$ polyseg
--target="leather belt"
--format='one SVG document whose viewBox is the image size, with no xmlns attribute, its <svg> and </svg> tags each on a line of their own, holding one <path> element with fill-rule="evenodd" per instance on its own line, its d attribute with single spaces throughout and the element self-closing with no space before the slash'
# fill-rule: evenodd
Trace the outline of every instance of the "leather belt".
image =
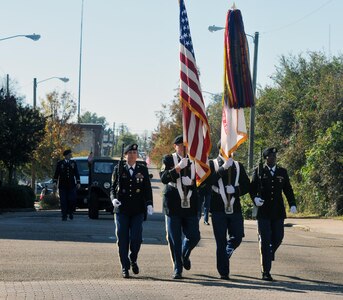
<svg viewBox="0 0 343 300">
<path fill-rule="evenodd" d="M 168 185 L 173 186 L 171 187 L 177 188 L 177 184 L 173 182 L 169 182 Z"/>
</svg>

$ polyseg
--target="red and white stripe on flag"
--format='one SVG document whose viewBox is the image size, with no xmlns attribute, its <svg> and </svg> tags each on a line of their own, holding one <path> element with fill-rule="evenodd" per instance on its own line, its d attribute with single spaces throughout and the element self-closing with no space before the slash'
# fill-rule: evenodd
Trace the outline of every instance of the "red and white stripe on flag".
<svg viewBox="0 0 343 300">
<path fill-rule="evenodd" d="M 191 37 L 186 9 L 183 0 L 180 0 L 180 100 L 182 104 L 183 128 L 183 137 L 184 143 L 188 150 L 189 157 L 195 162 L 196 176 L 196 180 L 198 187 L 210 174 L 210 170 L 208 162 L 208 156 L 211 150 L 210 130 L 206 114 L 205 107 L 201 91 L 200 84 Z"/>
</svg>

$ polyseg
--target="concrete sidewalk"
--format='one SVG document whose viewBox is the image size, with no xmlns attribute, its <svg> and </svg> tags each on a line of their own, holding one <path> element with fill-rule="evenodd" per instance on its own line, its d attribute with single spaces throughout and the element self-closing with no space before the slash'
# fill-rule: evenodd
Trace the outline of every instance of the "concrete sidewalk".
<svg viewBox="0 0 343 300">
<path fill-rule="evenodd" d="M 291 226 L 296 228 L 300 228 L 307 231 L 320 233 L 331 234 L 343 235 L 343 221 L 331 219 L 309 218 L 289 218 L 285 220 L 285 226 Z"/>
</svg>

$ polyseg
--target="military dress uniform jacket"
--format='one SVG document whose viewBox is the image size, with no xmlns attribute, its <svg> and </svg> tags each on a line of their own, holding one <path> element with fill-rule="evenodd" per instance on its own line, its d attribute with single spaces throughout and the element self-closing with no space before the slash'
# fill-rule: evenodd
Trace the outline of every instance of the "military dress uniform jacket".
<svg viewBox="0 0 343 300">
<path fill-rule="evenodd" d="M 189 162 L 188 166 L 181 170 L 179 174 L 176 172 L 173 157 L 172 155 L 167 155 L 163 157 L 162 163 L 162 167 L 160 173 L 160 177 L 163 184 L 165 184 L 163 195 L 163 205 L 164 213 L 169 216 L 178 216 L 182 217 L 195 216 L 197 215 L 198 207 L 198 194 L 196 188 L 196 180 L 193 180 L 194 182 L 192 186 L 186 186 L 187 190 L 192 190 L 192 194 L 190 198 L 190 208 L 181 208 L 181 198 L 178 190 L 176 186 L 177 179 L 181 176 L 187 176 L 191 178 L 191 165 Z"/>
<path fill-rule="evenodd" d="M 258 170 L 256 167 L 252 178 L 250 195 L 252 199 L 259 197 L 264 200 L 264 204 L 258 208 L 257 219 L 261 218 L 274 219 L 286 219 L 286 214 L 282 192 L 286 195 L 287 200 L 290 207 L 296 205 L 293 190 L 291 186 L 287 170 L 281 167 L 277 166 L 276 167 L 274 176 L 272 176 L 268 167 L 264 166 L 261 173 L 261 182 L 258 175 Z"/>
<path fill-rule="evenodd" d="M 233 207 L 233 213 L 241 213 L 242 211 L 240 200 L 240 196 L 242 196 L 248 193 L 250 188 L 250 181 L 247 175 L 243 165 L 239 162 L 239 175 L 238 182 L 239 186 L 235 186 L 237 171 L 235 163 L 228 169 L 226 170 L 221 166 L 225 163 L 221 157 L 217 157 L 219 167 L 218 171 L 215 171 L 213 159 L 209 161 L 210 164 L 211 174 L 207 183 L 212 185 L 216 191 L 212 190 L 212 195 L 210 207 L 211 212 L 225 212 L 224 204 L 223 200 L 221 196 L 218 192 L 219 188 L 218 180 L 222 177 L 224 189 L 226 185 L 232 185 L 235 189 L 235 194 L 233 194 L 235 201 Z M 231 183 L 229 183 L 229 172 L 231 172 Z"/>
<path fill-rule="evenodd" d="M 65 159 L 58 161 L 53 179 L 53 182 L 57 184 L 58 181 L 58 185 L 60 189 L 61 188 L 71 189 L 75 188 L 76 184 L 80 184 L 80 178 L 76 162 L 70 159 L 68 163 Z"/>
<path fill-rule="evenodd" d="M 131 177 L 130 173 L 128 169 L 130 166 L 124 162 L 122 173 L 119 179 L 118 176 L 118 172 L 119 164 L 116 165 L 113 171 L 112 175 L 111 194 L 113 197 L 118 199 L 121 203 L 117 210 L 118 213 L 122 213 L 129 216 L 133 216 L 141 213 L 146 214 L 146 209 L 147 205 L 153 205 L 153 198 L 151 184 L 147 167 L 142 164 L 136 162 L 136 166 Z"/>
</svg>

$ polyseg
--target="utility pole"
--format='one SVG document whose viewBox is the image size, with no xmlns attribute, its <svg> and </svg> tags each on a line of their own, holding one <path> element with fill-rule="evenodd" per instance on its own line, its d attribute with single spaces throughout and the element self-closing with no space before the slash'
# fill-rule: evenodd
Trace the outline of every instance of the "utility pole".
<svg viewBox="0 0 343 300">
<path fill-rule="evenodd" d="M 259 32 L 255 32 L 255 34 L 253 38 L 254 46 L 253 70 L 253 79 L 252 83 L 253 87 L 253 93 L 255 104 L 255 105 L 250 108 L 250 120 L 249 141 L 249 153 L 248 160 L 249 172 L 251 172 L 253 168 L 254 154 L 254 136 L 255 116 L 256 94 L 257 71 L 257 66 L 258 48 L 259 36 Z"/>
<path fill-rule="evenodd" d="M 114 146 L 117 141 L 115 141 L 115 122 L 113 122 L 113 126 L 112 139 L 112 144 L 111 155 L 113 158 L 114 154 Z"/>
</svg>

